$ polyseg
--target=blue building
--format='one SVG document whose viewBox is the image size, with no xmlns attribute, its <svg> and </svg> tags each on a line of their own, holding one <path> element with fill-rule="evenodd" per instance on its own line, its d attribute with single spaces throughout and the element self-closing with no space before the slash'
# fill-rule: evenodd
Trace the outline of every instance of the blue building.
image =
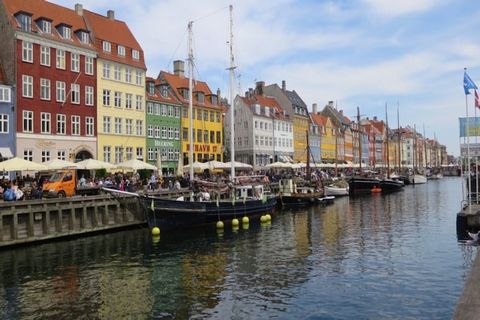
<svg viewBox="0 0 480 320">
<path fill-rule="evenodd" d="M 15 153 L 15 133 L 16 129 L 15 124 L 15 115 L 14 96 L 13 87 L 8 84 L 4 76 L 2 65 L 0 63 L 0 161 L 12 158 Z"/>
</svg>

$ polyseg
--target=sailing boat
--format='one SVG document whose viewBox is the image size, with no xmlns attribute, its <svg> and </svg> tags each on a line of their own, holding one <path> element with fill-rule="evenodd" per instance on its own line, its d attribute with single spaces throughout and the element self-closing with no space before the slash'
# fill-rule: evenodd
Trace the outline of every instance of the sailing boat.
<svg viewBox="0 0 480 320">
<path fill-rule="evenodd" d="M 264 187 L 262 183 L 247 185 L 235 185 L 235 162 L 232 161 L 231 180 L 231 184 L 200 181 L 194 179 L 193 166 L 190 166 L 190 179 L 193 183 L 189 196 L 183 196 L 176 199 L 167 199 L 151 195 L 138 196 L 145 211 L 148 224 L 150 228 L 157 227 L 164 230 L 213 223 L 220 221 L 228 222 L 239 217 L 256 215 L 271 211 L 276 204 L 277 196 L 267 195 L 264 191 Z M 192 118 L 193 110 L 192 92 L 193 86 L 192 80 L 193 76 L 192 21 L 188 23 L 189 41 L 189 100 L 190 136 L 189 163 L 193 163 L 193 122 Z M 232 43 L 233 39 L 232 24 L 232 6 L 230 6 L 230 46 L 231 64 L 229 69 L 230 73 L 231 123 L 232 160 L 234 159 L 235 152 L 233 144 L 234 138 L 233 124 L 234 96 L 233 92 L 234 64 Z M 230 191 L 230 196 L 224 197 L 220 191 Z M 213 195 L 206 191 L 210 187 Z M 197 190 L 202 187 L 202 191 Z"/>
</svg>

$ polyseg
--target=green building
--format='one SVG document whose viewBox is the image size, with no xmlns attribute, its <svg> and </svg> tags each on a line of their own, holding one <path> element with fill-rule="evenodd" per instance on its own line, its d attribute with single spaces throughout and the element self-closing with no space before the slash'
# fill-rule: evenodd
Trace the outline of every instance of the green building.
<svg viewBox="0 0 480 320">
<path fill-rule="evenodd" d="M 178 163 L 181 147 L 180 131 L 181 125 L 181 104 L 172 93 L 167 83 L 163 83 L 158 80 L 148 77 L 146 81 L 146 136 L 147 162 L 157 166 L 158 164 L 158 158 L 159 154 L 163 176 L 175 175 Z"/>
</svg>

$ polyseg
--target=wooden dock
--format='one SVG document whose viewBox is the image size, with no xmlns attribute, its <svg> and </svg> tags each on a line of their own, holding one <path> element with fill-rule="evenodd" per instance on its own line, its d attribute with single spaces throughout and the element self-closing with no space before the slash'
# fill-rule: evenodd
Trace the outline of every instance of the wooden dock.
<svg viewBox="0 0 480 320">
<path fill-rule="evenodd" d="M 479 319 L 480 315 L 480 255 L 477 254 L 471 270 L 469 275 L 466 280 L 464 289 L 461 297 L 458 303 L 454 314 L 453 319 L 458 320 L 475 320 Z"/>
<path fill-rule="evenodd" d="M 93 196 L 81 196 L 59 199 L 46 199 L 10 202 L 0 202 L 0 248 L 10 246 L 50 240 L 66 237 L 78 236 L 90 233 L 103 232 L 116 229 L 136 226 L 145 224 L 144 212 L 136 198 L 132 196 L 113 197 L 110 193 Z"/>
</svg>

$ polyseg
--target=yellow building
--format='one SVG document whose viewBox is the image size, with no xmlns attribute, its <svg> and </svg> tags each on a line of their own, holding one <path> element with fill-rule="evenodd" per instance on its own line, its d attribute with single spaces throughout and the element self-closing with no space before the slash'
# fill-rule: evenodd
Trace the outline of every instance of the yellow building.
<svg viewBox="0 0 480 320">
<path fill-rule="evenodd" d="M 136 158 L 144 161 L 146 144 L 145 131 L 145 74 L 146 68 L 142 49 L 124 21 L 115 20 L 113 11 L 109 10 L 107 16 L 103 16 L 84 10 L 84 14 L 95 36 L 95 44 L 98 52 L 97 65 L 97 149 L 98 159 L 106 162 L 117 163 Z"/>
<path fill-rule="evenodd" d="M 206 83 L 195 79 L 192 93 L 193 101 L 193 161 L 204 162 L 211 160 L 223 161 L 223 117 L 222 115 L 224 111 L 220 103 L 221 98 L 219 90 L 215 95 L 210 89 Z M 181 134 L 183 163 L 188 165 L 189 157 L 190 140 L 189 135 L 190 130 L 190 120 L 188 116 L 189 100 L 189 92 L 188 79 L 185 75 L 184 68 L 184 62 L 178 60 L 174 62 L 174 73 L 172 74 L 164 71 L 160 72 L 159 80 L 168 84 L 170 89 L 182 104 Z"/>
<path fill-rule="evenodd" d="M 327 117 L 317 113 L 318 114 L 312 114 L 312 120 L 318 125 L 321 136 L 321 152 L 322 162 L 334 163 L 335 159 L 335 149 L 336 147 L 335 128 L 331 120 Z"/>
</svg>

